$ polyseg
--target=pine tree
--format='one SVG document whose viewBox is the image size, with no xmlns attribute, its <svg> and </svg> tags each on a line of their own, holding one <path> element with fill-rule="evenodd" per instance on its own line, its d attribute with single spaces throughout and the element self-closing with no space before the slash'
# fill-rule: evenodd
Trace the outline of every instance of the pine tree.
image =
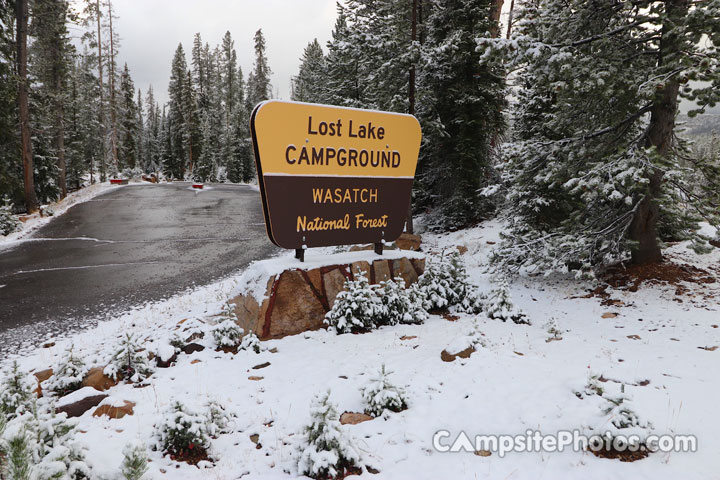
<svg viewBox="0 0 720 480">
<path fill-rule="evenodd" d="M 104 373 L 114 379 L 122 379 L 128 382 L 135 383 L 142 382 L 154 372 L 149 363 L 147 352 L 144 348 L 141 348 L 139 341 L 133 333 L 128 333 L 117 343 L 109 364 L 104 368 Z"/>
<path fill-rule="evenodd" d="M 253 69 L 247 83 L 247 97 L 248 111 L 251 111 L 259 103 L 271 97 L 271 91 L 270 76 L 272 72 L 269 67 L 265 51 L 266 49 L 266 43 L 261 28 L 254 35 L 255 55 Z"/>
<path fill-rule="evenodd" d="M 143 159 L 143 169 L 147 172 L 157 172 L 160 168 L 161 164 L 160 155 L 160 143 L 161 113 L 158 105 L 155 100 L 154 93 L 152 85 L 150 85 L 146 94 L 145 103 L 147 107 L 147 113 L 143 130 L 144 134 Z"/>
<path fill-rule="evenodd" d="M 314 103 L 322 103 L 325 97 L 325 86 L 327 71 L 324 54 L 318 41 L 315 38 L 305 49 L 299 62 L 301 62 L 298 75 L 292 78 L 292 92 L 291 99 L 295 101 Z"/>
<path fill-rule="evenodd" d="M 304 429 L 304 434 L 299 447 L 298 469 L 300 474 L 316 479 L 327 478 L 342 478 L 352 469 L 357 469 L 362 467 L 361 463 L 362 459 L 360 451 L 355 445 L 355 441 L 343 431 L 335 405 L 329 399 L 330 391 L 318 394 L 313 398 L 310 409 L 311 421 Z"/>
<path fill-rule="evenodd" d="M 513 134 L 502 169 L 511 227 L 495 260 L 509 271 L 593 273 L 616 261 L 630 260 L 640 264 L 661 259 L 660 241 L 694 238 L 698 220 L 703 218 L 714 224 L 720 223 L 713 198 L 693 194 L 692 174 L 704 171 L 711 183 L 720 186 L 720 180 L 706 163 L 693 159 L 682 161 L 688 154 L 677 134 L 675 119 L 680 96 L 697 102 L 701 108 L 714 104 L 720 97 L 720 77 L 717 35 L 701 46 L 700 35 L 720 28 L 715 1 L 700 1 L 691 8 L 686 0 L 651 1 L 645 9 L 628 2 L 565 2 L 550 0 L 538 3 L 523 2 L 513 40 L 494 42 L 507 50 L 511 68 L 521 68 Z"/>
<path fill-rule="evenodd" d="M 121 465 L 121 472 L 125 480 L 140 480 L 147 471 L 148 469 L 148 461 L 147 448 L 141 441 L 137 440 L 137 441 L 127 444 L 123 450 L 123 461 Z"/>
<path fill-rule="evenodd" d="M 118 132 L 118 167 L 121 171 L 127 168 L 132 169 L 137 167 L 136 161 L 139 148 L 138 142 L 139 128 L 140 130 L 138 107 L 135 101 L 135 88 L 126 62 L 120 77 L 120 93 Z"/>
<path fill-rule="evenodd" d="M 168 136 L 167 140 L 169 148 L 163 167 L 166 175 L 172 178 L 180 179 L 184 178 L 187 159 L 186 114 L 184 110 L 186 95 L 187 66 L 183 46 L 179 44 L 174 55 L 171 67 L 171 76 L 168 89 L 169 99 L 169 111 L 167 116 L 166 125 Z"/>
<path fill-rule="evenodd" d="M 355 280 L 345 279 L 344 290 L 339 293 L 331 309 L 325 316 L 325 323 L 336 329 L 337 333 L 352 333 L 369 331 L 377 327 L 378 323 L 384 316 L 384 308 L 378 295 L 375 291 L 374 287 L 370 285 L 365 272 L 360 271 L 355 276 Z"/>
<path fill-rule="evenodd" d="M 12 25 L 15 21 L 14 12 L 9 3 L 5 3 L 0 10 L 0 190 L 3 194 L 8 196 L 13 204 L 18 205 L 24 204 L 23 188 L 23 169 L 22 158 L 16 154 L 21 149 L 17 128 L 18 121 L 16 113 L 17 103 L 17 85 L 13 70 L 13 64 L 15 60 L 15 42 Z"/>
<path fill-rule="evenodd" d="M 74 345 L 71 345 L 66 351 L 64 356 L 60 360 L 53 368 L 53 375 L 48 379 L 44 388 L 52 392 L 58 397 L 62 397 L 83 387 L 83 381 L 88 369 L 83 359 L 74 352 Z"/>
<path fill-rule="evenodd" d="M 531 324 L 525 313 L 514 305 L 509 291 L 509 287 L 506 281 L 502 279 L 497 288 L 491 291 L 486 302 L 486 313 L 488 318 L 493 319 L 504 321 L 510 320 L 517 324 Z"/>
<path fill-rule="evenodd" d="M 365 413 L 377 417 L 381 415 L 387 410 L 395 412 L 399 412 L 407 408 L 407 402 L 405 398 L 405 393 L 403 389 L 394 385 L 390 380 L 391 371 L 386 371 L 384 363 L 378 372 L 370 378 L 368 382 L 361 390 L 363 401 L 366 404 Z"/>
<path fill-rule="evenodd" d="M 419 189 L 416 202 L 419 207 L 431 208 L 430 226 L 445 229 L 457 229 L 488 217 L 493 211 L 493 204 L 480 194 L 482 188 L 494 182 L 494 140 L 504 127 L 502 111 L 505 105 L 505 85 L 503 72 L 499 61 L 480 63 L 482 53 L 477 48 L 477 39 L 487 36 L 496 25 L 490 17 L 493 2 L 489 0 L 440 0 L 431 4 L 427 24 L 428 37 L 424 46 L 423 61 L 418 77 L 419 83 L 418 115 L 423 123 L 424 142 L 418 166 Z"/>
</svg>

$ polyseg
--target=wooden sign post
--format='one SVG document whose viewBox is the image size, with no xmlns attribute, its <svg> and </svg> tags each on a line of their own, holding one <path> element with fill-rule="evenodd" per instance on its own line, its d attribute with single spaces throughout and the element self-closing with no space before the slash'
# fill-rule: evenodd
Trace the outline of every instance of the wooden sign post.
<svg viewBox="0 0 720 480">
<path fill-rule="evenodd" d="M 377 253 L 382 253 L 382 243 L 394 241 L 402 233 L 408 210 L 421 139 L 421 130 L 418 121 L 412 115 L 271 100 L 259 104 L 252 113 L 251 128 L 258 176 L 268 237 L 277 246 L 296 250 L 296 256 L 302 260 L 305 248 L 363 243 L 375 243 Z"/>
</svg>

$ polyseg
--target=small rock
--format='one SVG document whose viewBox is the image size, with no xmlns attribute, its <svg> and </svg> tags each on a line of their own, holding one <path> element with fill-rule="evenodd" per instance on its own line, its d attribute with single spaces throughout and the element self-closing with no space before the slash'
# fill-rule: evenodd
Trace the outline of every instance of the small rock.
<svg viewBox="0 0 720 480">
<path fill-rule="evenodd" d="M 259 381 L 264 379 L 264 377 L 260 376 L 250 376 L 249 375 L 248 380 L 255 381 Z"/>
<path fill-rule="evenodd" d="M 155 358 L 157 367 L 160 368 L 168 368 L 174 364 L 177 360 L 177 354 L 175 353 L 169 358 L 165 361 L 162 360 L 161 357 L 157 356 Z"/>
<path fill-rule="evenodd" d="M 201 360 L 199 359 L 195 359 L 190 362 L 192 364 L 196 364 L 201 362 Z"/>
<path fill-rule="evenodd" d="M 271 365 L 271 363 L 270 362 L 266 362 L 252 367 L 252 369 L 260 369 L 265 368 Z"/>
<path fill-rule="evenodd" d="M 84 387 L 79 390 L 71 393 L 60 399 L 56 408 L 57 413 L 65 412 L 69 418 L 79 417 L 89 410 L 102 402 L 102 401 L 109 396 L 91 387 Z"/>
<path fill-rule="evenodd" d="M 101 367 L 95 367 L 90 369 L 83 380 L 82 386 L 87 387 L 92 387 L 99 391 L 105 391 L 112 387 L 117 385 L 118 381 L 111 378 L 104 374 L 104 369 Z"/>
<path fill-rule="evenodd" d="M 641 337 L 635 334 L 631 335 L 628 335 L 627 338 L 630 339 L 637 340 L 641 340 Z"/>
<path fill-rule="evenodd" d="M 492 452 L 488 450 L 479 450 L 474 452 L 475 454 L 476 455 L 482 457 L 487 457 L 491 456 Z"/>
<path fill-rule="evenodd" d="M 101 405 L 97 408 L 93 414 L 93 416 L 98 417 L 105 415 L 112 419 L 117 419 L 122 418 L 127 415 L 133 415 L 135 403 L 130 401 L 124 400 L 124 405 L 120 406 L 114 406 L 107 404 Z"/>
<path fill-rule="evenodd" d="M 373 420 L 373 417 L 364 413 L 344 412 L 340 417 L 340 423 L 344 425 L 346 424 L 355 425 L 367 421 Z"/>
<path fill-rule="evenodd" d="M 35 392 L 38 398 L 42 397 L 42 382 L 50 378 L 53 374 L 53 370 L 52 368 L 33 373 L 37 380 L 37 387 L 34 392 Z"/>
<path fill-rule="evenodd" d="M 617 313 L 613 312 L 607 312 L 602 314 L 602 318 L 606 319 L 611 318 L 615 318 L 619 315 Z"/>
<path fill-rule="evenodd" d="M 205 347 L 196 343 L 189 343 L 182 348 L 183 352 L 189 355 L 190 354 L 197 352 L 204 351 Z"/>
<path fill-rule="evenodd" d="M 712 346 L 710 347 L 706 346 L 704 347 L 697 347 L 700 349 L 708 351 L 714 351 L 720 348 L 719 346 Z"/>
<path fill-rule="evenodd" d="M 463 254 L 467 253 L 468 249 L 466 246 L 462 245 L 457 245 L 456 247 L 460 255 L 465 255 Z"/>
<path fill-rule="evenodd" d="M 408 340 L 415 339 L 418 337 L 416 336 L 409 336 L 405 335 L 400 337 L 400 340 Z"/>
<path fill-rule="evenodd" d="M 50 348 L 56 345 L 55 342 L 50 342 L 43 344 L 42 348 Z"/>
<path fill-rule="evenodd" d="M 471 346 L 455 354 L 451 354 L 444 350 L 441 353 L 441 357 L 442 361 L 447 362 L 451 362 L 458 358 L 469 358 L 471 354 L 476 351 L 474 347 Z"/>
</svg>

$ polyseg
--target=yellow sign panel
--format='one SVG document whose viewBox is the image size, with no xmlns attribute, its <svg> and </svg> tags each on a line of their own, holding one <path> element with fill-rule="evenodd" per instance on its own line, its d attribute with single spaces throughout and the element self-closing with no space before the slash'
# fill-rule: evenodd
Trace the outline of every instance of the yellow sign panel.
<svg viewBox="0 0 720 480">
<path fill-rule="evenodd" d="M 252 114 L 251 124 L 258 176 L 268 234 L 274 243 L 285 248 L 295 248 L 389 241 L 393 241 L 401 234 L 407 215 L 421 139 L 420 125 L 414 116 L 383 112 L 272 100 L 259 104 Z"/>
<path fill-rule="evenodd" d="M 421 137 L 420 125 L 415 117 L 409 115 L 309 104 L 271 100 L 260 105 L 255 113 L 254 123 L 257 134 L 258 155 L 262 160 L 262 174 L 321 175 L 389 177 L 414 177 Z"/>
</svg>

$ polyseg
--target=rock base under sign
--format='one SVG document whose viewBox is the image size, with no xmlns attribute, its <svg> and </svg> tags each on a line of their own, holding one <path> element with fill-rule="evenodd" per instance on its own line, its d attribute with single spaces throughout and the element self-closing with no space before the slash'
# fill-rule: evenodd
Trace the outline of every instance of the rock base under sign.
<svg viewBox="0 0 720 480">
<path fill-rule="evenodd" d="M 343 290 L 345 279 L 352 279 L 360 271 L 364 271 L 373 285 L 390 278 L 402 277 L 408 286 L 416 282 L 425 269 L 424 253 L 397 250 L 386 252 L 381 256 L 369 251 L 346 253 L 306 259 L 305 263 L 284 258 L 259 262 L 250 269 L 249 275 L 250 290 L 254 290 L 238 295 L 229 302 L 234 303 L 239 325 L 247 331 L 253 331 L 261 339 L 278 338 L 324 327 L 323 319 L 334 303 L 339 292 Z"/>
</svg>

